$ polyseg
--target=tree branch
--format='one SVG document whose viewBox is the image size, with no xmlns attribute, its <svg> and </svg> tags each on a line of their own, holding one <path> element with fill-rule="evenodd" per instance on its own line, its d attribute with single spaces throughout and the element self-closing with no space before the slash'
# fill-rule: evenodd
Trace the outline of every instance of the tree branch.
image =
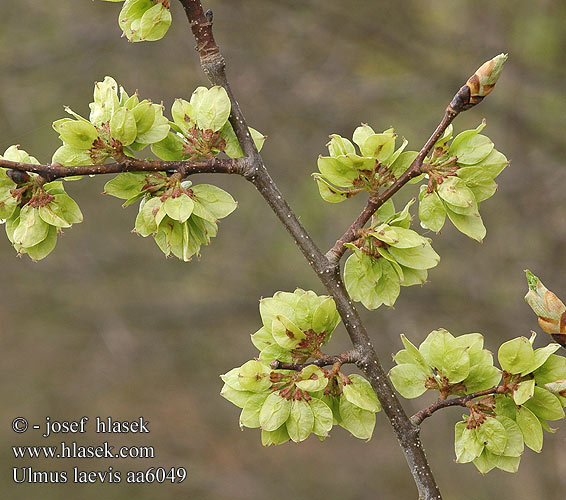
<svg viewBox="0 0 566 500">
<path fill-rule="evenodd" d="M 423 421 L 437 411 L 441 409 L 453 406 L 459 406 L 466 407 L 469 402 L 476 398 L 492 394 L 503 394 L 508 389 L 504 386 L 497 386 L 484 390 L 473 393 L 460 397 L 442 400 L 440 399 L 423 409 L 422 409 L 413 415 L 410 420 L 416 426 L 420 426 Z"/>
<path fill-rule="evenodd" d="M 13 170 L 36 173 L 49 180 L 71 176 L 86 175 L 111 174 L 129 172 L 179 171 L 184 176 L 197 173 L 215 173 L 242 174 L 246 169 L 248 162 L 247 158 L 229 159 L 214 158 L 202 161 L 148 161 L 125 157 L 121 161 L 112 163 L 94 165 L 74 166 L 63 166 L 59 163 L 47 164 L 30 164 L 0 159 L 0 167 Z"/>
<path fill-rule="evenodd" d="M 444 116 L 434 132 L 422 148 L 416 158 L 403 174 L 386 190 L 374 197 L 370 197 L 366 206 L 358 217 L 346 231 L 344 234 L 326 254 L 327 260 L 336 266 L 347 249 L 344 244 L 354 241 L 358 237 L 358 233 L 365 225 L 376 211 L 408 182 L 422 173 L 422 167 L 424 160 L 435 144 L 445 131 L 450 124 L 459 113 L 451 104 L 446 108 Z M 456 94 L 459 95 L 460 91 Z"/>
<path fill-rule="evenodd" d="M 300 371 L 310 365 L 314 365 L 320 367 L 337 364 L 346 364 L 357 363 L 359 360 L 359 353 L 353 349 L 344 353 L 337 355 L 332 355 L 324 356 L 318 359 L 304 363 L 288 363 L 275 360 L 270 363 L 270 367 L 273 369 L 279 369 Z"/>
<path fill-rule="evenodd" d="M 312 240 L 310 236 L 289 206 L 273 181 L 256 149 L 239 106 L 228 84 L 225 69 L 225 62 L 218 49 L 213 47 L 212 24 L 204 14 L 200 0 L 179 0 L 185 9 L 192 30 L 195 35 L 203 69 L 213 85 L 222 85 L 227 91 L 232 103 L 232 112 L 230 119 L 243 150 L 250 160 L 249 170 L 243 175 L 255 186 L 289 233 L 329 293 L 334 299 L 338 310 L 356 351 L 358 358 L 357 365 L 367 376 L 379 399 L 403 451 L 419 493 L 419 499 L 424 500 L 442 499 L 434 479 L 418 434 L 418 428 L 412 424 L 400 403 L 388 378 L 381 365 L 358 313 L 345 289 L 337 267 L 330 262 Z"/>
</svg>

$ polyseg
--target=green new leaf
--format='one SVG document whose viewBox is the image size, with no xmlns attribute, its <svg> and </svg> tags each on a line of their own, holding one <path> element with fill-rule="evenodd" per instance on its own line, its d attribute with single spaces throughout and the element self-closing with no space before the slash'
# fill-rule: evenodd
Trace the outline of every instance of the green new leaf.
<svg viewBox="0 0 566 500">
<path fill-rule="evenodd" d="M 283 362 L 293 362 L 291 351 L 280 346 L 276 343 L 275 343 L 264 348 L 260 353 L 259 359 L 266 361 L 272 361 L 277 360 Z"/>
<path fill-rule="evenodd" d="M 8 240 L 14 245 L 14 230 L 18 227 L 20 220 L 20 208 L 17 206 L 14 212 L 11 217 L 6 220 L 5 225 L 5 229 Z"/>
<path fill-rule="evenodd" d="M 401 249 L 411 248 L 418 247 L 424 247 L 428 244 L 428 240 L 416 232 L 412 230 L 401 227 L 395 227 L 394 231 L 396 235 L 397 241 L 391 242 L 390 245 L 396 248 Z M 377 232 L 379 240 L 379 231 L 378 234 Z"/>
<path fill-rule="evenodd" d="M 516 457 L 501 455 L 501 456 L 493 454 L 487 450 L 485 454 L 488 454 L 491 461 L 498 468 L 506 472 L 512 473 L 516 473 L 518 470 L 520 462 L 520 457 Z"/>
<path fill-rule="evenodd" d="M 381 261 L 373 259 L 359 252 L 355 252 L 346 261 L 344 269 L 344 280 L 347 291 L 353 300 L 362 302 L 365 307 L 369 309 L 375 309 L 383 304 L 383 299 L 376 290 L 376 288 L 382 276 L 383 270 Z"/>
<path fill-rule="evenodd" d="M 313 292 L 305 292 L 300 295 L 299 301 L 297 301 L 294 309 L 295 317 L 295 322 L 301 331 L 306 331 L 312 328 L 312 324 L 313 310 L 319 305 L 318 296 Z"/>
<path fill-rule="evenodd" d="M 456 342 L 461 346 L 467 348 L 467 352 L 471 355 L 475 353 L 479 353 L 482 352 L 484 342 L 483 335 L 479 333 L 469 333 L 455 337 Z"/>
<path fill-rule="evenodd" d="M 380 222 L 387 222 L 391 220 L 395 217 L 396 212 L 394 204 L 391 198 L 390 198 L 379 208 L 374 216 L 374 218 Z"/>
<path fill-rule="evenodd" d="M 474 175 L 464 172 L 460 172 L 463 170 L 467 172 L 468 168 L 463 168 L 458 171 L 458 177 L 462 178 L 474 195 L 476 202 L 479 203 L 488 199 L 496 193 L 498 187 L 494 180 L 486 177 L 483 172 L 479 175 Z M 469 167 L 469 169 L 478 169 L 475 167 Z"/>
<path fill-rule="evenodd" d="M 433 152 L 436 148 L 446 149 L 445 147 L 446 143 L 452 139 L 453 135 L 453 126 L 451 123 L 445 130 L 441 137 L 437 141 L 432 149 Z"/>
<path fill-rule="evenodd" d="M 476 129 L 468 130 L 462 132 L 455 137 L 450 146 L 448 152 L 449 156 L 457 155 L 457 153 L 464 157 L 464 162 L 460 162 L 460 159 L 458 158 L 459 163 L 465 164 L 466 157 L 469 153 L 469 158 L 473 158 L 474 156 L 478 156 L 478 153 L 474 154 L 475 144 L 473 140 L 485 126 L 485 121 L 483 121 Z M 493 148 L 493 143 L 491 149 L 487 150 L 484 159 Z M 479 157 L 483 153 L 480 146 Z M 473 163 L 477 163 L 482 160 L 479 159 Z M 489 148 L 489 145 L 486 149 L 484 145 L 485 150 Z"/>
<path fill-rule="evenodd" d="M 414 198 L 410 200 L 401 211 L 396 213 L 392 218 L 386 221 L 388 223 L 393 226 L 406 228 L 407 229 L 409 228 L 412 220 L 412 217 L 410 213 L 410 207 L 414 204 L 415 200 Z"/>
<path fill-rule="evenodd" d="M 390 245 L 394 244 L 399 242 L 399 237 L 396 230 L 392 227 L 387 224 L 383 224 L 375 228 L 375 230 L 370 233 L 370 236 L 374 238 L 384 242 Z M 417 245 L 421 243 L 420 240 Z M 415 244 L 411 246 L 416 246 Z"/>
<path fill-rule="evenodd" d="M 496 177 L 508 166 L 509 162 L 505 156 L 505 155 L 498 151 L 493 149 L 489 155 L 483 160 L 474 167 L 480 168 L 489 178 L 493 179 Z M 458 177 L 462 171 L 466 170 L 467 166 L 458 170 Z"/>
<path fill-rule="evenodd" d="M 405 286 L 422 285 L 426 282 L 428 274 L 427 270 L 423 270 L 408 268 L 400 265 L 403 277 L 401 282 L 401 286 Z"/>
</svg>

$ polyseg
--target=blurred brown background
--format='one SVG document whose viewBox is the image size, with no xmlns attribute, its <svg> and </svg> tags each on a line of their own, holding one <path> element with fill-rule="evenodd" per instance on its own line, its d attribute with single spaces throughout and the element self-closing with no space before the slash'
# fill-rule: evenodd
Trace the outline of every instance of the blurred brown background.
<svg viewBox="0 0 566 500">
<path fill-rule="evenodd" d="M 66 185 L 85 213 L 85 222 L 65 232 L 54 253 L 39 265 L 17 257 L 4 235 L 0 241 L 0 303 L 2 391 L 0 461 L 3 498 L 18 499 L 265 499 L 414 499 L 415 489 L 386 419 L 380 415 L 372 441 L 364 444 L 337 427 L 329 440 L 262 449 L 258 430 L 238 430 L 238 409 L 219 396 L 220 374 L 256 355 L 248 336 L 259 327 L 258 298 L 299 286 L 324 292 L 296 248 L 255 191 L 240 178 L 192 178 L 226 187 L 239 200 L 240 208 L 220 225 L 219 235 L 198 263 L 166 260 L 152 241 L 131 235 L 136 209 L 121 209 L 119 200 L 100 195 L 106 179 L 96 178 Z M 442 326 L 457 334 L 480 330 L 486 337 L 486 347 L 495 351 L 502 341 L 536 329 L 535 318 L 523 300 L 526 288 L 523 270 L 528 267 L 564 298 L 566 293 L 565 145 L 564 141 L 565 91 L 566 3 L 552 0 L 503 2 L 460 0 L 339 1 L 209 0 L 204 6 L 214 8 L 216 37 L 226 57 L 232 84 L 250 124 L 269 135 L 263 155 L 281 189 L 321 247 L 328 248 L 358 213 L 364 201 L 356 199 L 337 206 L 323 203 L 310 176 L 331 132 L 349 136 L 361 120 L 381 131 L 391 125 L 417 150 L 432 131 L 453 94 L 482 62 L 503 51 L 511 54 L 497 89 L 483 104 L 456 119 L 456 130 L 476 126 L 485 116 L 488 134 L 513 163 L 499 178 L 499 193 L 481 207 L 488 234 L 482 246 L 456 232 L 449 224 L 433 242 L 442 259 L 426 286 L 405 289 L 394 308 L 362 313 L 387 370 L 392 366 L 389 353 L 400 349 L 400 332 L 419 342 L 433 329 Z M 0 151 L 15 143 L 46 162 L 59 143 L 49 124 L 64 115 L 63 104 L 87 116 L 93 82 L 111 74 L 129 90 L 170 106 L 175 97 L 188 97 L 195 87 L 207 83 L 199 67 L 183 11 L 173 2 L 174 23 L 164 41 L 133 45 L 120 38 L 117 17 L 121 5 L 83 0 L 0 2 Z M 424 423 L 423 439 L 446 500 L 566 498 L 566 429 L 546 437 L 542 455 L 526 450 L 518 475 L 495 471 L 482 478 L 473 466 L 453 463 L 453 424 L 463 411 L 450 408 Z M 155 461 L 72 460 L 68 461 L 14 460 L 12 444 L 59 444 L 60 436 L 43 440 L 35 430 L 18 436 L 9 429 L 14 416 L 25 416 L 33 423 L 42 423 L 47 414 L 54 419 L 77 419 L 84 415 L 134 419 L 142 415 L 151 421 L 149 436 L 107 437 L 114 444 L 150 444 L 158 453 Z M 107 470 L 108 465 L 122 471 L 158 466 L 186 466 L 189 478 L 181 485 L 13 485 L 12 466 L 30 466 L 42 470 Z M 105 440 L 91 431 L 86 436 L 65 438 L 92 445 Z M 343 329 L 331 345 L 337 352 L 348 345 Z M 428 401 L 423 398 L 405 404 L 411 413 Z M 400 204 L 417 193 L 415 187 L 398 196 Z M 548 342 L 541 332 L 537 345 Z"/>
</svg>

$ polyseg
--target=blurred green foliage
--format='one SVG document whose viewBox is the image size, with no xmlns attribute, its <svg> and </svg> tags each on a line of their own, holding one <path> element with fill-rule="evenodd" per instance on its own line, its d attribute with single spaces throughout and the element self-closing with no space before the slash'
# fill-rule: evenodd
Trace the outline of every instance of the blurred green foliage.
<svg viewBox="0 0 566 500">
<path fill-rule="evenodd" d="M 254 190 L 239 178 L 194 176 L 195 182 L 214 182 L 238 199 L 240 208 L 224 221 L 223 231 L 211 247 L 203 249 L 201 262 L 184 263 L 164 259 L 157 246 L 130 233 L 136 210 L 123 210 L 118 200 L 101 196 L 105 179 L 82 180 L 66 187 L 83 209 L 85 222 L 66 232 L 53 255 L 39 264 L 16 259 L 7 238 L 0 238 L 2 277 L 0 303 L 3 394 L 1 460 L 6 494 L 13 500 L 36 498 L 126 499 L 179 498 L 210 499 L 311 498 L 313 491 L 325 491 L 325 499 L 413 498 L 416 492 L 386 420 L 379 416 L 373 440 L 367 445 L 338 431 L 327 441 L 262 449 L 254 432 L 239 432 L 236 409 L 220 397 L 220 374 L 254 355 L 247 334 L 260 326 L 257 299 L 299 286 L 324 293 L 305 261 Z M 550 0 L 502 2 L 459 0 L 403 0 L 388 2 L 322 0 L 300 1 L 206 1 L 215 13 L 215 34 L 227 61 L 232 84 L 248 120 L 269 136 L 262 153 L 277 182 L 318 243 L 327 249 L 360 211 L 363 199 L 331 207 L 322 201 L 310 176 L 331 132 L 349 135 L 362 120 L 381 130 L 393 124 L 416 148 L 431 134 L 453 94 L 482 62 L 503 51 L 510 56 L 497 90 L 480 105 L 456 119 L 455 131 L 473 127 L 484 116 L 496 145 L 512 162 L 498 180 L 500 192 L 481 209 L 489 234 L 481 246 L 447 226 L 433 242 L 443 262 L 430 272 L 428 286 L 405 288 L 394 308 L 362 313 L 387 369 L 393 366 L 388 354 L 398 350 L 401 331 L 420 342 L 434 328 L 445 327 L 457 335 L 471 331 L 483 331 L 488 350 L 537 326 L 524 299 L 523 269 L 530 267 L 557 294 L 564 294 L 566 227 L 563 199 L 566 182 L 564 128 L 566 47 L 566 4 Z M 181 7 L 173 2 L 173 26 L 162 42 L 132 45 L 120 37 L 116 4 L 80 0 L 1 2 L 0 61 L 0 150 L 16 143 L 45 162 L 59 144 L 50 122 L 60 117 L 64 104 L 85 115 L 94 82 L 111 73 L 125 86 L 170 107 L 175 97 L 188 98 L 195 87 L 205 83 Z M 11 420 L 20 414 L 40 423 L 46 415 L 63 419 L 112 415 L 117 418 L 147 417 L 152 432 L 143 444 L 155 445 L 159 459 L 154 464 L 186 466 L 190 474 L 181 486 L 13 486 L 8 474 L 15 465 L 9 444 L 44 444 L 32 434 L 17 436 L 8 430 Z M 562 499 L 566 488 L 564 430 L 547 438 L 543 455 L 526 455 L 517 476 L 497 472 L 480 479 L 474 469 L 454 464 L 452 436 L 459 409 L 442 411 L 423 425 L 423 440 L 446 499 Z M 91 461 L 77 464 L 91 470 L 147 468 L 140 460 L 122 464 Z M 34 467 L 51 470 L 72 468 L 77 461 L 33 462 Z M 341 329 L 330 344 L 338 351 L 349 345 Z M 399 206 L 418 193 L 408 190 L 398 196 Z M 94 444 L 99 438 L 92 432 L 77 440 Z M 136 436 L 116 443 L 141 444 Z"/>
</svg>

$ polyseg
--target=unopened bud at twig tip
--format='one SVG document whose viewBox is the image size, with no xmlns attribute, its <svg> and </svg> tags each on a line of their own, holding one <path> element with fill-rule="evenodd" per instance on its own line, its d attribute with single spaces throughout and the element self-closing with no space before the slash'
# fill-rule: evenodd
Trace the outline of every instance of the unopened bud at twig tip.
<svg viewBox="0 0 566 500">
<path fill-rule="evenodd" d="M 539 326 L 547 333 L 551 334 L 555 340 L 563 346 L 566 346 L 566 306 L 554 293 L 547 289 L 539 279 L 529 271 L 526 272 L 529 290 L 525 297 L 526 302 L 528 303 L 538 317 Z"/>
<path fill-rule="evenodd" d="M 456 112 L 464 111 L 472 107 L 482 101 L 493 89 L 499 78 L 508 55 L 503 53 L 484 63 L 468 80 L 455 96 L 450 105 Z"/>
</svg>

